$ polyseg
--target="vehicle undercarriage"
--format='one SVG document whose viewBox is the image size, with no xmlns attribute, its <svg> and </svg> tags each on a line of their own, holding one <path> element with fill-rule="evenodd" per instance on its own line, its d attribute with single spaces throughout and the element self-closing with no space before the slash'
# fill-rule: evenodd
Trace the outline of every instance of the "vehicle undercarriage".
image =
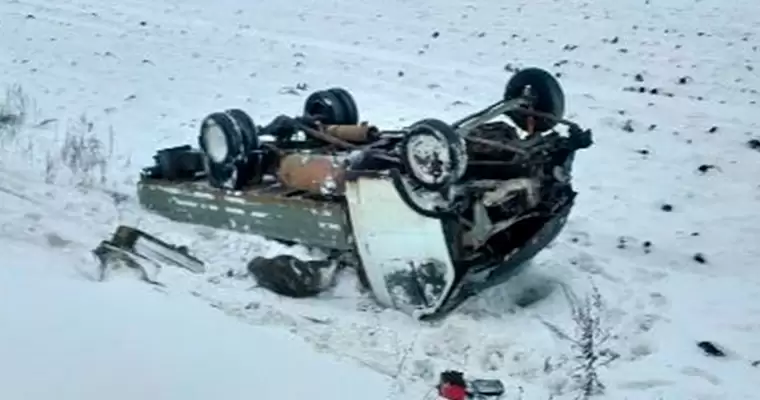
<svg viewBox="0 0 760 400">
<path fill-rule="evenodd" d="M 306 101 L 303 117 L 280 116 L 260 127 L 245 112 L 235 109 L 211 114 L 202 121 L 197 149 L 189 145 L 158 150 L 154 165 L 143 169 L 137 191 L 142 206 L 172 220 L 260 235 L 271 239 L 323 249 L 334 259 L 356 268 L 363 282 L 380 303 L 422 319 L 445 315 L 472 295 L 509 279 L 557 236 L 565 224 L 576 197 L 570 174 L 576 151 L 592 145 L 591 132 L 564 118 L 564 95 L 557 81 L 544 70 L 533 68 L 520 71 L 507 82 L 504 98 L 476 113 L 450 124 L 438 119 L 427 118 L 401 129 L 388 130 L 359 122 L 358 109 L 352 95 L 339 87 L 313 93 Z M 281 294 L 298 295 L 273 288 Z M 564 125 L 564 134 L 554 129 Z"/>
</svg>

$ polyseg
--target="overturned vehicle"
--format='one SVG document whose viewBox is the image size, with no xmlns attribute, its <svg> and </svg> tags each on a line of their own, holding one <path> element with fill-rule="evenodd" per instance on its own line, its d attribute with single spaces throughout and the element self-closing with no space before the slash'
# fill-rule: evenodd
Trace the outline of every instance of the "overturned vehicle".
<svg viewBox="0 0 760 400">
<path fill-rule="evenodd" d="M 201 123 L 198 149 L 189 145 L 158 150 L 154 165 L 143 169 L 138 186 L 139 202 L 147 209 L 177 221 L 255 234 L 276 240 L 324 249 L 336 259 L 351 260 L 363 283 L 379 303 L 422 319 L 445 315 L 469 297 L 510 278 L 559 234 L 576 199 L 570 174 L 575 152 L 592 144 L 591 133 L 564 119 L 564 94 L 556 78 L 540 68 L 521 69 L 509 79 L 502 99 L 478 112 L 452 123 L 428 117 L 401 129 L 387 130 L 359 121 L 358 108 L 351 94 L 341 87 L 315 92 L 306 99 L 302 117 L 279 116 L 267 125 L 258 125 L 243 111 L 235 109 L 209 114 Z M 564 125 L 563 134 L 554 129 Z"/>
</svg>

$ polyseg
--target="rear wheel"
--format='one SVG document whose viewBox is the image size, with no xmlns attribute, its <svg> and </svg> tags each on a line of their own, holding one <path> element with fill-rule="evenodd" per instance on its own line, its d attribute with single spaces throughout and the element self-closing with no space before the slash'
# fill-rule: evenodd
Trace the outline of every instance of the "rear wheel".
<svg viewBox="0 0 760 400">
<path fill-rule="evenodd" d="M 345 88 L 335 87 L 327 90 L 336 95 L 341 101 L 346 109 L 346 114 L 344 124 L 349 125 L 354 125 L 359 123 L 359 113 L 357 104 L 352 95 Z"/>
<path fill-rule="evenodd" d="M 209 115 L 202 121 L 198 141 L 206 160 L 208 177 L 209 182 L 213 187 L 238 190 L 248 181 L 249 175 L 248 167 L 246 168 L 247 160 L 242 131 L 232 116 L 224 112 L 217 112 Z"/>
<path fill-rule="evenodd" d="M 236 123 L 241 133 L 242 144 L 246 153 L 259 148 L 259 135 L 258 128 L 249 114 L 239 109 L 228 109 L 226 112 Z"/>
<path fill-rule="evenodd" d="M 347 90 L 340 88 L 331 88 L 331 89 L 314 92 L 306 99 L 304 106 L 304 115 L 313 118 L 323 124 L 328 125 L 354 125 L 358 123 L 358 108 L 353 98 Z"/>
<path fill-rule="evenodd" d="M 241 167 L 247 170 L 248 179 L 257 183 L 262 179 L 263 175 L 262 156 L 260 150 L 259 128 L 248 114 L 242 110 L 238 109 L 230 109 L 225 112 L 236 122 L 237 127 L 240 131 L 245 160 L 242 160 Z"/>
</svg>

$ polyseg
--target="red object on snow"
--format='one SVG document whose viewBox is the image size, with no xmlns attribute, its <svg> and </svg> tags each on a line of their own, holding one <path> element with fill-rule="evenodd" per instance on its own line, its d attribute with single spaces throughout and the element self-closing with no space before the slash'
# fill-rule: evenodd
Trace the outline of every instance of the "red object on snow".
<svg viewBox="0 0 760 400">
<path fill-rule="evenodd" d="M 447 383 L 445 383 L 440 386 L 439 392 L 440 396 L 448 400 L 466 400 L 467 395 L 464 387 L 458 385 Z"/>
</svg>

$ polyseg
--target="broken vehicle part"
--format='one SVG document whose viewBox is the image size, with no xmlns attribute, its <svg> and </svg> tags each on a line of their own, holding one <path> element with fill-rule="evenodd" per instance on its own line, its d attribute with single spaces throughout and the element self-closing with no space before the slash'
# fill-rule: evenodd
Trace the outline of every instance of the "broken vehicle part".
<svg viewBox="0 0 760 400">
<path fill-rule="evenodd" d="M 280 255 L 272 258 L 256 257 L 248 264 L 247 269 L 256 280 L 258 285 L 278 294 L 295 298 L 313 297 L 317 295 L 332 285 L 338 265 L 332 260 L 314 260 L 304 261 L 290 255 Z"/>
<path fill-rule="evenodd" d="M 205 266 L 202 262 L 188 253 L 188 248 L 172 245 L 142 231 L 128 226 L 120 225 L 109 240 L 104 240 L 92 251 L 101 263 L 101 271 L 100 280 L 104 280 L 109 263 L 116 261 L 122 262 L 129 267 L 142 271 L 142 278 L 151 283 L 155 283 L 155 271 L 159 269 L 162 264 L 167 264 L 186 269 L 194 273 L 205 273 Z"/>
<path fill-rule="evenodd" d="M 130 251 L 117 246 L 107 241 L 102 241 L 93 251 L 93 253 L 100 263 L 97 280 L 102 282 L 106 280 L 110 272 L 124 267 L 136 272 L 141 280 L 154 285 L 162 285 L 156 279 L 161 266 L 153 260 L 147 258 Z"/>
<path fill-rule="evenodd" d="M 269 124 L 258 127 L 258 147 L 244 150 L 235 142 L 240 133 L 223 133 L 226 151 L 197 150 L 210 166 L 216 160 L 246 159 L 236 165 L 236 183 L 221 187 L 212 167 L 180 180 L 156 165 L 145 169 L 138 184 L 138 199 L 145 208 L 177 221 L 261 235 L 268 238 L 320 248 L 332 254 L 346 254 L 357 260 L 358 273 L 378 302 L 422 319 L 444 316 L 468 298 L 505 281 L 521 271 L 535 255 L 546 247 L 562 230 L 576 198 L 571 173 L 575 152 L 592 144 L 591 133 L 562 118 L 565 101 L 558 83 L 551 75 L 529 69 L 510 78 L 503 99 L 452 124 L 430 118 L 400 129 L 363 131 L 365 125 L 335 126 L 327 122 L 345 122 L 349 103 L 334 90 L 308 96 L 303 117 L 278 116 Z M 506 115 L 512 121 L 491 121 Z"/>
<path fill-rule="evenodd" d="M 497 398 L 504 395 L 505 389 L 503 382 L 497 379 L 473 379 L 471 380 L 467 380 L 467 391 L 468 395 L 475 399 L 486 398 Z"/>
<path fill-rule="evenodd" d="M 463 372 L 452 370 L 448 370 L 441 373 L 439 377 L 439 382 L 436 387 L 439 398 L 449 400 L 465 400 L 470 399 L 474 400 L 481 399 L 497 399 L 502 397 L 506 391 L 503 382 L 497 379 L 466 379 Z"/>
</svg>

